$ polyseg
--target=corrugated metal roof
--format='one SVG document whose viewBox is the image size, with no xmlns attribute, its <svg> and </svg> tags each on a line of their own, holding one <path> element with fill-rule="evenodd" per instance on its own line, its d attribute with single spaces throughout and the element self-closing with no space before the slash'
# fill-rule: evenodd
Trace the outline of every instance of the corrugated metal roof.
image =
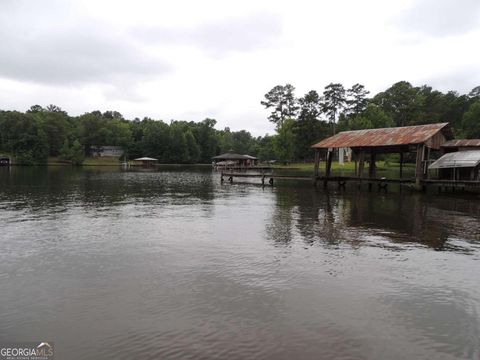
<svg viewBox="0 0 480 360">
<path fill-rule="evenodd" d="M 359 147 L 375 147 L 398 146 L 416 144 L 420 144 L 427 141 L 439 132 L 442 131 L 447 138 L 453 137 L 448 123 L 433 124 L 401 127 L 390 128 L 370 129 L 351 131 L 347 131 L 341 132 L 336 135 L 326 139 L 312 146 L 314 148 L 341 148 L 348 147 L 352 148 Z"/>
<path fill-rule="evenodd" d="M 246 160 L 251 159 L 253 158 L 247 155 L 243 155 L 230 152 L 229 152 L 227 153 L 213 157 L 212 158 L 212 159 L 219 160 Z"/>
<path fill-rule="evenodd" d="M 443 144 L 442 143 L 442 147 L 480 147 L 480 139 L 454 139 L 456 140 L 451 140 Z"/>
<path fill-rule="evenodd" d="M 480 150 L 473 150 L 471 151 L 463 151 L 448 153 L 444 155 L 429 166 L 429 169 L 454 168 L 467 167 L 475 167 L 480 164 Z"/>
<path fill-rule="evenodd" d="M 142 158 L 137 158 L 133 160 L 135 161 L 155 161 L 159 160 L 154 158 L 148 157 L 140 157 Z"/>
</svg>

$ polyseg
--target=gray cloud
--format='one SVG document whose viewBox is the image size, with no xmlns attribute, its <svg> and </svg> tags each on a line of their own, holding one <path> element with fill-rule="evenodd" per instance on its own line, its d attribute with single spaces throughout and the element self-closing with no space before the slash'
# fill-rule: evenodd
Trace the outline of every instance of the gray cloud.
<svg viewBox="0 0 480 360">
<path fill-rule="evenodd" d="M 19 1 L 17 6 L 7 0 L 7 10 L 0 17 L 0 37 L 2 41 L 0 48 L 0 77 L 46 84 L 72 84 L 90 82 L 110 82 L 120 79 L 142 79 L 146 77 L 157 76 L 169 71 L 170 65 L 164 61 L 146 53 L 126 36 L 100 24 L 83 19 L 74 24 L 66 23 L 64 19 L 68 14 L 68 10 L 60 6 L 54 13 L 46 9 L 28 9 L 27 14 L 22 16 L 26 3 Z"/>
<path fill-rule="evenodd" d="M 479 73 L 480 67 L 476 66 L 470 66 L 456 69 L 452 69 L 451 72 L 428 78 L 422 79 L 421 83 L 430 85 L 435 89 L 441 90 L 445 92 L 448 91 L 453 90 L 457 91 L 461 93 L 466 93 L 470 92 L 473 88 L 480 85 L 480 77 Z"/>
<path fill-rule="evenodd" d="M 282 33 L 282 24 L 279 17 L 271 13 L 264 12 L 233 18 L 229 18 L 224 20 L 189 28 L 177 29 L 164 28 L 160 27 L 140 28 L 135 33 L 139 38 L 145 41 L 163 44 L 183 44 L 195 46 L 213 55 L 220 55 L 234 51 L 243 52 L 272 46 L 280 37 Z"/>
<path fill-rule="evenodd" d="M 405 12 L 399 19 L 399 25 L 403 30 L 421 33 L 433 36 L 445 36 L 462 34 L 478 28 L 480 24 L 480 1 L 476 0 L 418 0 L 413 3 L 412 7 Z"/>
</svg>

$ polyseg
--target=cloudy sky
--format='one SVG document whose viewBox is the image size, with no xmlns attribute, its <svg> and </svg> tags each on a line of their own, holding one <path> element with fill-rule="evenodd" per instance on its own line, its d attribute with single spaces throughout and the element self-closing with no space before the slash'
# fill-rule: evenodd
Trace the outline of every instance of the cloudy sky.
<svg viewBox="0 0 480 360">
<path fill-rule="evenodd" d="M 0 0 L 0 109 L 24 111 L 34 104 L 57 104 L 73 116 L 94 110 L 116 110 L 129 118 L 146 116 L 167 121 L 173 119 L 198 121 L 210 116 L 218 120 L 218 129 L 227 126 L 234 130 L 246 129 L 258 136 L 274 129 L 266 119 L 268 113 L 260 104 L 264 94 L 275 85 L 289 83 L 295 85 L 298 97 L 313 88 L 320 92 L 329 82 L 341 82 L 347 87 L 358 82 L 363 84 L 373 93 L 383 90 L 398 80 L 407 80 L 416 85 L 428 84 L 442 91 L 454 90 L 463 93 L 480 84 L 480 0 L 391 0 L 243 1 L 178 0 L 172 1 L 114 1 L 94 0 L 72 1 Z"/>
</svg>

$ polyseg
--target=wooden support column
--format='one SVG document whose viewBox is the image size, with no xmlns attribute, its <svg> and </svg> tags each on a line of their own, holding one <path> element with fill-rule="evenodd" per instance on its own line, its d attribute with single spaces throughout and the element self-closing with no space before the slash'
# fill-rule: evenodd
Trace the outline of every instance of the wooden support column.
<svg viewBox="0 0 480 360">
<path fill-rule="evenodd" d="M 362 178 L 363 176 L 364 165 L 365 159 L 365 152 L 364 150 L 360 150 L 359 157 L 358 174 L 357 173 L 358 178 Z"/>
<path fill-rule="evenodd" d="M 415 182 L 418 187 L 421 185 L 421 181 L 423 178 L 423 164 L 425 153 L 425 146 L 422 144 L 417 145 L 416 163 L 416 167 Z"/>
<path fill-rule="evenodd" d="M 328 148 L 326 163 L 326 171 L 325 175 L 327 178 L 330 177 L 331 173 L 331 168 L 333 157 L 333 150 L 329 149 Z"/>
<path fill-rule="evenodd" d="M 369 177 L 371 178 L 375 178 L 376 176 L 376 153 L 372 152 L 370 158 L 369 173 Z"/>
<path fill-rule="evenodd" d="M 328 149 L 327 151 L 326 158 L 325 177 L 324 183 L 324 187 L 326 188 L 328 183 L 328 179 L 330 176 L 331 172 L 331 168 L 333 157 L 333 153 L 332 149 Z"/>
<path fill-rule="evenodd" d="M 403 151 L 401 152 L 400 153 L 400 172 L 399 176 L 401 180 L 403 177 L 403 169 L 404 155 Z"/>
<path fill-rule="evenodd" d="M 354 158 L 354 167 L 355 165 L 354 172 L 354 176 L 357 177 L 358 175 L 358 166 L 357 157 L 358 157 L 357 153 L 356 153 L 352 151 L 352 155 Z"/>
<path fill-rule="evenodd" d="M 315 149 L 315 154 L 314 177 L 316 178 L 318 177 L 320 173 L 319 169 L 320 161 L 320 153 L 319 149 Z"/>
<path fill-rule="evenodd" d="M 429 173 L 428 169 L 430 164 L 430 157 L 431 149 L 429 148 L 426 149 L 427 153 L 426 160 L 424 167 L 424 178 L 425 176 L 428 180 L 429 178 Z"/>
</svg>

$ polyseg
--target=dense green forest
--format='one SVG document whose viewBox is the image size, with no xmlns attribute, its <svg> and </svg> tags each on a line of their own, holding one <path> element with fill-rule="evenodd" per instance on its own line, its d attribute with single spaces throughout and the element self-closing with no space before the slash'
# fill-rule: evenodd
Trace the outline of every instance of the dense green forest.
<svg viewBox="0 0 480 360">
<path fill-rule="evenodd" d="M 271 112 L 267 119 L 276 124 L 276 134 L 254 137 L 246 130 L 232 131 L 228 128 L 221 130 L 215 128 L 216 120 L 208 118 L 200 122 L 174 121 L 168 123 L 150 118 L 127 120 L 118 111 L 95 111 L 74 117 L 70 116 L 58 106 L 50 105 L 46 107 L 35 105 L 24 113 L 16 111 L 0 111 L 0 151 L 12 153 L 20 164 L 45 164 L 48 157 L 56 157 L 74 164 L 81 164 L 86 156 L 90 156 L 94 146 L 105 145 L 122 146 L 128 159 L 144 156 L 156 157 L 163 163 L 211 163 L 211 157 L 232 149 L 236 152 L 258 156 L 261 160 L 308 161 L 313 157 L 310 145 L 339 131 L 384 127 L 403 126 L 441 122 L 450 122 L 457 138 L 480 138 L 480 85 L 467 94 L 459 94 L 453 91 L 443 93 L 428 86 L 415 87 L 404 80 L 371 97 L 363 85 L 356 84 L 349 88 L 337 83 L 327 85 L 322 93 L 312 90 L 300 98 L 296 97 L 294 87 L 290 84 L 274 86 L 259 103 Z"/>
</svg>

